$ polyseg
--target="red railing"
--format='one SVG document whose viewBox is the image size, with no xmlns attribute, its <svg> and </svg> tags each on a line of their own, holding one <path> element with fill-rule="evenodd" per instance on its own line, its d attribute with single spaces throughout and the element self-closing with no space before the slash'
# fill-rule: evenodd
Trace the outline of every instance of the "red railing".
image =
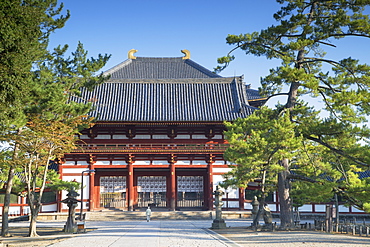
<svg viewBox="0 0 370 247">
<path fill-rule="evenodd" d="M 198 151 L 215 151 L 224 152 L 229 145 L 230 144 L 217 144 L 211 143 L 213 144 L 79 144 L 77 148 L 73 152 L 134 152 L 149 152 L 154 151 L 152 152 L 165 151 L 171 152 Z"/>
</svg>

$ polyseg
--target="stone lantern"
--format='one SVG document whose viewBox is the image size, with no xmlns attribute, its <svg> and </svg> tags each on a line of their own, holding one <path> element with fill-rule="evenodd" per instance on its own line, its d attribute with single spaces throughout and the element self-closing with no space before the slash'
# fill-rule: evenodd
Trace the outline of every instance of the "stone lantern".
<svg viewBox="0 0 370 247">
<path fill-rule="evenodd" d="M 216 186 L 216 190 L 213 193 L 214 196 L 215 194 L 215 200 L 214 204 L 216 207 L 216 217 L 213 221 L 212 226 L 213 229 L 219 229 L 226 228 L 226 224 L 224 220 L 222 218 L 222 212 L 221 208 L 223 204 L 222 199 L 222 197 L 224 193 L 222 190 L 220 190 L 218 186 Z"/>
<path fill-rule="evenodd" d="M 78 202 L 80 202 L 80 200 L 77 200 L 76 197 L 80 195 L 75 191 L 73 190 L 67 194 L 67 198 L 61 201 L 63 203 L 67 204 L 68 208 L 69 208 L 68 213 L 68 218 L 66 223 L 64 227 L 64 232 L 72 233 L 76 233 L 77 231 L 77 225 L 75 219 L 75 210 L 77 206 Z"/>
</svg>

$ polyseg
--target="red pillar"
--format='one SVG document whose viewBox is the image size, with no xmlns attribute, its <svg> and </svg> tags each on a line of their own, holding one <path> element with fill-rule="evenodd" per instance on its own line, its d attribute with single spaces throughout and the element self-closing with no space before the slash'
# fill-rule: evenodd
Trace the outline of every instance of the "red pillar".
<svg viewBox="0 0 370 247">
<path fill-rule="evenodd" d="M 61 212 L 62 210 L 62 204 L 64 204 L 60 202 L 65 198 L 62 198 L 62 191 L 58 191 L 57 194 L 57 212 Z M 63 164 L 65 163 L 65 159 L 63 158 L 61 159 L 60 159 L 58 163 L 59 163 L 58 168 L 59 175 L 59 179 L 63 180 Z"/>
<path fill-rule="evenodd" d="M 243 188 L 239 188 L 239 210 L 244 210 L 245 192 L 245 189 Z"/>
<path fill-rule="evenodd" d="M 128 211 L 133 211 L 134 209 L 133 204 L 134 206 L 134 175 L 133 162 L 132 155 L 129 156 L 128 168 L 128 172 L 127 189 L 127 203 Z"/>
<path fill-rule="evenodd" d="M 207 197 L 208 206 L 207 204 L 208 210 L 212 210 L 213 208 L 213 162 L 209 162 L 208 165 L 208 172 L 207 170 L 208 175 L 206 192 L 207 192 Z"/>
<path fill-rule="evenodd" d="M 175 211 L 176 207 L 176 172 L 175 165 L 172 161 L 170 164 L 170 201 L 169 199 L 170 203 L 169 207 L 170 205 L 170 210 Z"/>
<path fill-rule="evenodd" d="M 95 172 L 90 172 L 89 175 L 89 189 L 88 210 L 89 211 L 93 210 L 95 207 L 95 205 L 93 203 L 97 200 L 93 200 L 95 199 L 94 195 L 95 185 Z M 90 164 L 89 168 L 90 170 L 94 170 L 94 164 Z"/>
</svg>

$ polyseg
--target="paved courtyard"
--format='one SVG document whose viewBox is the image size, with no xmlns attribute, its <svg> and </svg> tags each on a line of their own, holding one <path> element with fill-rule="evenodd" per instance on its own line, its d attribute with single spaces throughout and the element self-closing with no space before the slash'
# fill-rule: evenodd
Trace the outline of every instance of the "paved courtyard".
<svg viewBox="0 0 370 247">
<path fill-rule="evenodd" d="M 87 228 L 97 228 L 97 230 L 89 232 L 85 234 L 77 234 L 70 238 L 65 238 L 60 242 L 44 246 L 62 247 L 79 246 L 105 247 L 138 246 L 143 247 L 147 246 L 154 247 L 200 247 L 251 246 L 298 247 L 303 246 L 307 247 L 342 246 L 354 247 L 355 246 L 370 246 L 370 238 L 335 234 L 326 234 L 319 232 L 310 231 L 272 232 L 253 232 L 245 228 L 250 225 L 250 221 L 246 220 L 226 220 L 227 226 L 231 227 L 223 230 L 212 231 L 208 229 L 211 225 L 212 221 L 190 221 L 184 220 L 172 221 L 162 220 L 149 222 L 143 221 L 119 221 L 87 222 Z M 65 222 L 39 222 L 38 227 L 62 227 Z M 13 226 L 24 226 L 29 223 L 12 223 Z M 32 246 L 31 241 L 28 246 Z"/>
</svg>

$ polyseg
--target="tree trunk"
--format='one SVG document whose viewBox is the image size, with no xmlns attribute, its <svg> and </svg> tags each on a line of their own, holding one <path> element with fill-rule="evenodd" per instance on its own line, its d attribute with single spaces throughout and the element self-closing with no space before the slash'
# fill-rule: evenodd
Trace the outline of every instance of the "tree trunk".
<svg viewBox="0 0 370 247">
<path fill-rule="evenodd" d="M 14 166 L 11 166 L 9 170 L 6 188 L 4 199 L 4 202 L 2 216 L 2 229 L 1 236 L 4 237 L 10 237 L 11 235 L 9 232 L 9 211 L 11 196 L 11 192 L 13 185 L 14 172 L 15 170 Z"/>
<path fill-rule="evenodd" d="M 266 171 L 267 170 L 263 170 L 262 175 L 261 188 L 261 192 L 262 194 L 261 199 L 259 203 L 259 209 L 254 220 L 253 221 L 254 230 L 256 231 L 258 227 L 259 223 L 259 219 L 260 217 L 263 213 L 265 201 L 266 196 L 265 189 Z"/>
<path fill-rule="evenodd" d="M 2 216 L 2 227 L 1 236 L 4 237 L 10 237 L 11 235 L 9 232 L 9 210 L 11 197 L 11 193 L 13 185 L 15 169 L 15 164 L 18 157 L 19 143 L 16 143 L 14 147 L 12 159 L 13 165 L 10 166 L 9 169 L 7 181 L 5 194 L 4 198 L 4 202 Z M 22 130 L 18 128 L 17 135 L 19 135 L 20 134 Z"/>
<path fill-rule="evenodd" d="M 41 205 L 37 203 L 38 204 L 33 207 L 30 207 L 31 212 L 31 216 L 29 228 L 29 232 L 28 237 L 38 237 L 39 235 L 37 233 L 37 227 L 36 222 L 37 224 L 37 219 Z"/>
<path fill-rule="evenodd" d="M 280 220 L 281 226 L 279 226 L 283 229 L 287 229 L 292 226 L 293 221 L 292 212 L 292 201 L 290 197 L 290 180 L 287 178 L 290 173 L 289 170 L 289 161 L 288 159 L 284 159 L 281 161 L 281 165 L 285 168 L 285 170 L 279 173 L 278 176 L 278 193 L 280 205 Z"/>
</svg>

